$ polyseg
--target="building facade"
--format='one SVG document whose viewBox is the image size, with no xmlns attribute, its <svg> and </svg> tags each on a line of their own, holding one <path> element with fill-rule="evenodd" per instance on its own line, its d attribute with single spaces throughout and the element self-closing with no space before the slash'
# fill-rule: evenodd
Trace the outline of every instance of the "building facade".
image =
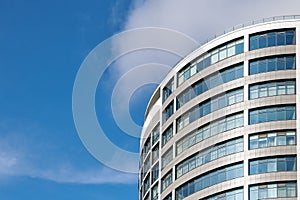
<svg viewBox="0 0 300 200">
<path fill-rule="evenodd" d="M 298 157 L 300 138 L 298 133 L 300 110 L 299 101 L 300 85 L 300 16 L 287 16 L 270 18 L 237 27 L 232 31 L 222 35 L 201 46 L 178 63 L 170 73 L 166 76 L 153 95 L 148 105 L 140 145 L 139 200 L 207 200 L 228 199 L 232 200 L 281 199 L 297 199 L 299 191 L 299 173 L 296 167 L 300 166 Z"/>
</svg>

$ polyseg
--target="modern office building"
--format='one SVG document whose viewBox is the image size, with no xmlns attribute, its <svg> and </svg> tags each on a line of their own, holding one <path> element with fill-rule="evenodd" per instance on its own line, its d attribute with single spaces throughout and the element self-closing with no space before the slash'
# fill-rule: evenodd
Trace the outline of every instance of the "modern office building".
<svg viewBox="0 0 300 200">
<path fill-rule="evenodd" d="M 300 115 L 300 16 L 286 16 L 270 18 L 235 27 L 230 31 L 206 43 L 180 61 L 161 83 L 151 98 L 146 111 L 145 120 L 140 146 L 141 150 L 139 181 L 139 200 L 145 200 L 226 200 L 287 199 L 298 199 L 300 175 L 297 169 L 300 165 L 298 155 L 300 144 L 299 130 L 300 123 L 297 119 Z"/>
</svg>

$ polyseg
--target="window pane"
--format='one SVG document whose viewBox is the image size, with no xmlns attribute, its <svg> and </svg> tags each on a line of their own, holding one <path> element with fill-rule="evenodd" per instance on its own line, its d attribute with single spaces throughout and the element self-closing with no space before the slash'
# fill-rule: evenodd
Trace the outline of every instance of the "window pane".
<svg viewBox="0 0 300 200">
<path fill-rule="evenodd" d="M 266 60 L 262 60 L 260 62 L 259 60 L 259 65 L 258 69 L 259 67 L 258 72 L 261 73 L 268 71 L 267 70 L 267 65 Z"/>
<path fill-rule="evenodd" d="M 285 32 L 280 32 L 278 33 L 277 34 L 277 45 L 285 45 Z"/>
<path fill-rule="evenodd" d="M 268 66 L 267 71 L 275 71 L 276 69 L 276 59 L 274 58 L 270 58 L 272 59 L 268 59 Z"/>
<path fill-rule="evenodd" d="M 267 46 L 267 36 L 265 33 L 264 35 L 260 35 L 259 38 L 259 48 L 263 48 Z"/>
<path fill-rule="evenodd" d="M 286 69 L 295 69 L 295 57 L 293 56 L 290 56 L 286 57 Z"/>
<path fill-rule="evenodd" d="M 234 53 L 239 54 L 244 52 L 244 43 L 240 43 L 236 45 L 236 52 Z"/>
<path fill-rule="evenodd" d="M 258 48 L 258 36 L 251 36 L 250 39 L 250 50 L 254 50 Z"/>
<path fill-rule="evenodd" d="M 285 60 L 284 57 L 280 57 L 282 58 L 278 58 L 277 61 L 277 70 L 285 70 L 286 68 L 285 64 Z"/>
<path fill-rule="evenodd" d="M 276 33 L 272 32 L 274 33 L 270 33 L 266 34 L 268 35 L 268 45 L 269 47 L 277 45 L 276 44 Z"/>
<path fill-rule="evenodd" d="M 235 55 L 235 46 L 231 46 L 233 47 L 229 47 L 228 50 L 228 57 Z"/>
<path fill-rule="evenodd" d="M 220 49 L 219 58 L 221 60 L 222 60 L 226 58 L 227 56 L 227 49 L 226 48 L 221 50 Z"/>
<path fill-rule="evenodd" d="M 288 45 L 295 44 L 295 32 L 293 31 L 287 31 L 286 34 L 286 44 Z"/>
</svg>

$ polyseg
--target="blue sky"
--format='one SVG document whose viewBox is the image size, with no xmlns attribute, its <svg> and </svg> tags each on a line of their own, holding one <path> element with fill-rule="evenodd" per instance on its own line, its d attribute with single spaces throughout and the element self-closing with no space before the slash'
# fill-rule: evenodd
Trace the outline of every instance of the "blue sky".
<svg viewBox="0 0 300 200">
<path fill-rule="evenodd" d="M 72 90 L 76 74 L 85 57 L 97 44 L 121 30 L 129 11 L 132 2 L 125 0 L 121 2 L 113 1 L 44 1 L 0 0 L 0 22 L 1 26 L 0 37 L 0 104 L 1 108 L 0 119 L 0 199 L 12 200 L 19 199 L 90 199 L 137 199 L 137 185 L 136 175 L 125 175 L 106 168 L 89 154 L 80 141 L 75 128 L 72 115 Z M 138 140 L 133 140 L 131 149 L 138 152 Z M 137 115 L 144 116 L 140 111 Z"/>
<path fill-rule="evenodd" d="M 222 5 L 216 8 L 216 2 L 209 0 L 190 0 L 188 5 L 185 1 L 177 0 L 121 0 L 90 0 L 86 1 L 72 0 L 53 0 L 49 1 L 27 0 L 0 0 L 0 145 L 0 199 L 10 200 L 29 199 L 52 199 L 63 200 L 67 199 L 108 200 L 122 199 L 127 200 L 138 199 L 137 182 L 137 175 L 122 173 L 106 167 L 89 154 L 78 137 L 77 131 L 74 124 L 72 112 L 72 92 L 75 79 L 81 64 L 91 51 L 101 42 L 119 32 L 132 28 L 152 26 L 170 28 L 184 33 L 199 41 L 203 41 L 208 37 L 229 27 L 237 24 L 264 17 L 292 14 L 299 14 L 300 4 L 298 0 L 290 0 L 288 4 L 282 1 L 266 0 L 267 1 L 254 0 L 250 2 L 238 1 L 222 1 Z M 155 53 L 150 50 L 145 50 L 141 53 L 129 55 L 115 63 L 105 73 L 99 83 L 96 95 L 96 108 L 99 122 L 110 140 L 121 148 L 133 152 L 139 152 L 139 139 L 126 135 L 117 125 L 111 112 L 111 94 L 118 79 L 133 66 L 155 61 L 171 66 L 178 61 L 179 57 L 163 52 Z M 130 114 L 137 124 L 142 125 L 144 112 L 147 102 L 156 86 L 155 84 L 147 84 L 136 91 L 132 94 L 129 106 Z M 272 2 L 272 7 L 264 8 Z M 234 16 L 227 13 L 235 13 Z M 244 7 L 248 8 L 245 12 Z"/>
</svg>

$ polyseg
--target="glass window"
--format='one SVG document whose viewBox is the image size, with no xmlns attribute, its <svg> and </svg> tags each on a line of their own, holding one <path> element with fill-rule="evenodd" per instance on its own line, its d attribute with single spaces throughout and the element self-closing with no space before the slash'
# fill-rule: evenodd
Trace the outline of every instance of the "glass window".
<svg viewBox="0 0 300 200">
<path fill-rule="evenodd" d="M 295 81 L 279 81 L 277 82 L 264 83 L 262 84 L 260 83 L 255 85 L 251 85 L 249 91 L 250 89 L 250 99 L 253 99 L 261 97 L 271 96 L 278 95 L 295 94 Z"/>
<path fill-rule="evenodd" d="M 177 105 L 177 109 L 178 109 L 186 103 L 195 97 L 212 88 L 229 81 L 239 78 L 243 76 L 243 65 L 239 65 L 237 66 L 233 66 L 214 74 L 204 78 L 196 83 L 189 89 L 183 92 L 179 95 L 178 94 L 177 100 L 178 104 Z"/>
<path fill-rule="evenodd" d="M 164 146 L 173 136 L 173 124 L 171 124 L 164 132 L 162 135 L 162 146 Z"/>
<path fill-rule="evenodd" d="M 276 44 L 276 33 L 272 32 L 267 34 L 268 40 L 268 45 L 269 47 L 277 45 Z"/>
<path fill-rule="evenodd" d="M 290 56 L 291 55 L 287 56 L 279 56 L 266 58 L 262 58 L 257 60 L 253 60 L 249 62 L 249 69 L 250 75 L 260 73 L 273 71 L 280 70 L 284 70 L 295 69 L 295 57 L 294 55 Z"/>
<path fill-rule="evenodd" d="M 277 35 L 277 45 L 285 45 L 286 44 L 285 41 L 285 32 L 278 32 Z"/>
<path fill-rule="evenodd" d="M 189 64 L 180 71 L 177 75 L 177 79 L 178 85 L 180 85 L 185 81 L 198 72 L 199 72 L 210 65 L 226 58 L 230 56 L 236 55 L 244 52 L 244 44 L 243 39 L 239 39 L 234 41 L 233 41 L 223 45 L 210 51 L 209 52 L 202 55 L 198 58 L 197 57 L 196 63 L 190 64 Z"/>
<path fill-rule="evenodd" d="M 170 83 L 167 83 L 165 87 L 164 86 L 162 93 L 163 91 L 163 102 L 171 95 L 174 89 L 174 80 L 173 78 L 168 82 Z"/>
<path fill-rule="evenodd" d="M 288 45 L 295 44 L 295 31 L 286 31 L 286 44 Z"/>
<path fill-rule="evenodd" d="M 184 174 L 196 168 L 213 160 L 229 155 L 239 152 L 243 151 L 243 138 L 236 138 L 238 139 L 231 140 L 225 143 L 215 145 L 206 149 L 195 154 L 191 157 L 181 163 L 177 166 L 176 167 L 176 178 L 178 178 Z"/>
<path fill-rule="evenodd" d="M 211 58 L 211 62 L 212 64 L 218 61 L 219 59 L 218 50 L 213 52 L 212 53 Z"/>
<path fill-rule="evenodd" d="M 163 168 L 172 161 L 173 157 L 173 150 L 171 147 L 170 150 L 167 151 L 162 157 L 162 168 Z"/>
<path fill-rule="evenodd" d="M 278 57 L 277 60 L 277 70 L 283 70 L 287 69 L 284 67 L 286 67 L 285 63 L 286 65 L 285 61 L 285 57 Z"/>
<path fill-rule="evenodd" d="M 250 189 L 250 199 L 253 200 L 263 199 L 274 198 L 285 198 L 296 197 L 296 190 L 297 186 L 295 182 L 285 182 L 281 183 L 271 183 L 267 185 L 256 185 L 250 186 L 249 191 Z"/>
<path fill-rule="evenodd" d="M 240 127 L 244 125 L 244 120 L 243 113 L 236 113 L 236 114 L 228 116 L 227 117 L 218 119 L 211 123 L 203 126 L 192 132 L 185 137 L 177 143 L 177 155 L 181 153 L 183 151 L 196 143 L 197 143 L 207 138 L 218 134 L 225 131 L 230 130 L 229 128 L 235 128 Z M 227 123 L 233 123 L 234 127 L 231 126 L 227 126 Z M 192 138 L 196 138 L 197 139 L 192 139 Z"/>
<path fill-rule="evenodd" d="M 227 56 L 227 51 L 226 47 L 224 47 L 220 49 L 219 57 L 221 61 L 222 60 L 225 59 Z"/>
<path fill-rule="evenodd" d="M 250 110 L 249 115 L 249 124 L 261 123 L 264 122 L 282 120 L 290 120 L 295 119 L 295 106 L 286 106 L 276 107 L 277 106 L 273 107 L 263 108 L 252 110 Z"/>
<path fill-rule="evenodd" d="M 240 43 L 235 46 L 236 52 L 234 53 L 239 54 L 244 52 L 244 43 L 242 42 Z"/>
<path fill-rule="evenodd" d="M 293 29 L 289 29 L 291 30 L 284 30 L 272 31 L 265 33 L 258 33 L 251 36 L 250 37 L 250 50 L 256 50 L 254 49 L 269 47 L 283 45 L 288 45 L 295 44 L 295 30 Z"/>
<path fill-rule="evenodd" d="M 159 133 L 160 135 L 159 128 L 159 124 L 157 125 L 156 126 L 152 131 L 152 145 L 154 145 L 159 139 Z"/>
<path fill-rule="evenodd" d="M 287 157 L 269 158 L 265 158 L 256 160 L 252 160 L 249 162 L 250 174 L 249 172 L 250 175 L 257 174 L 272 172 L 289 171 L 295 171 L 296 169 L 296 157 L 294 156 L 291 156 Z"/>
<path fill-rule="evenodd" d="M 270 58 L 269 60 L 268 58 L 268 63 L 267 70 L 270 71 L 275 71 L 276 69 L 277 59 L 275 58 Z"/>
<path fill-rule="evenodd" d="M 262 133 L 251 135 L 249 139 L 249 149 L 253 149 L 266 147 L 277 146 L 281 146 L 294 145 L 296 144 L 295 137 L 295 131 L 284 131 L 280 132 L 281 131 L 277 132 Z M 264 141 L 267 140 L 267 142 Z"/>
<path fill-rule="evenodd" d="M 250 50 L 254 50 L 258 48 L 258 36 L 257 35 L 255 36 L 250 37 Z"/>
<path fill-rule="evenodd" d="M 225 181 L 230 180 L 234 178 L 241 177 L 243 176 L 243 173 L 241 173 L 243 170 L 243 164 L 241 163 L 242 164 L 237 164 L 230 166 L 225 166 L 224 169 L 217 170 L 210 172 L 205 175 L 201 175 L 198 177 L 185 183 L 176 189 L 175 192 L 176 199 L 180 199 L 180 200 L 190 195 L 203 189 L 218 183 Z M 228 174 L 236 174 L 233 176 L 228 176 Z M 190 189 L 185 189 L 185 188 L 189 188 Z"/>
<path fill-rule="evenodd" d="M 259 48 L 263 48 L 267 47 L 267 36 L 265 33 L 264 35 L 260 35 L 259 38 L 259 42 L 258 40 L 259 44 Z"/>
<path fill-rule="evenodd" d="M 235 55 L 236 52 L 235 47 L 236 46 L 229 46 L 228 49 L 228 57 Z"/>
<path fill-rule="evenodd" d="M 173 100 L 165 109 L 162 114 L 163 114 L 163 123 L 164 123 L 173 115 L 174 109 L 174 107 Z"/>
<path fill-rule="evenodd" d="M 218 109 L 220 109 L 233 104 L 236 103 L 243 101 L 244 98 L 243 93 L 243 89 L 236 89 L 238 90 L 231 91 L 220 96 L 214 97 L 210 100 L 208 100 L 196 106 L 188 111 L 182 116 L 177 119 L 177 132 L 189 124 L 202 117 Z M 185 122 L 186 119 L 186 124 Z"/>
<path fill-rule="evenodd" d="M 164 191 L 172 182 L 172 171 L 169 171 L 171 172 L 167 172 L 169 173 L 163 177 L 162 180 L 162 191 Z"/>
</svg>

